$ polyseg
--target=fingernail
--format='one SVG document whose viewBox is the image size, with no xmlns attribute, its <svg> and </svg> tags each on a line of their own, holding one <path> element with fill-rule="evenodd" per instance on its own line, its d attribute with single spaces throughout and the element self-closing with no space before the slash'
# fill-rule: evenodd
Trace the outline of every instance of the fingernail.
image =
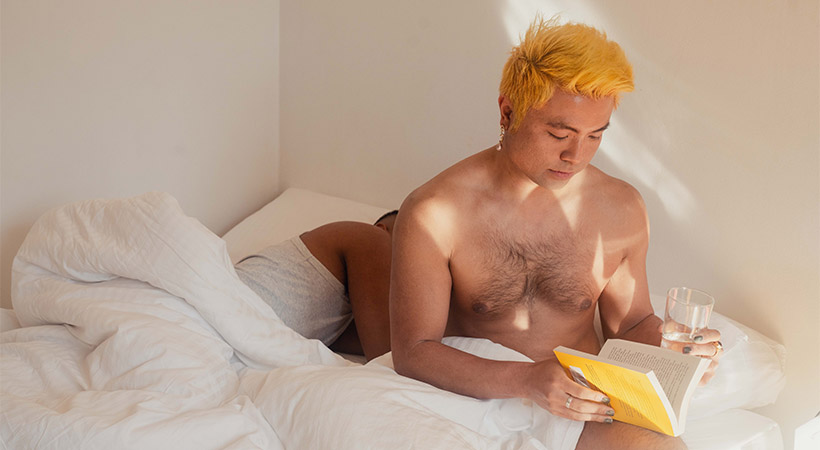
<svg viewBox="0 0 820 450">
<path fill-rule="evenodd" d="M 610 399 L 607 397 L 603 397 L 601 401 L 603 403 L 608 405 L 609 403 L 610 405 Z"/>
<path fill-rule="evenodd" d="M 694 342 L 699 342 L 703 340 L 703 336 L 698 335 L 693 338 Z"/>
<path fill-rule="evenodd" d="M 683 353 L 686 354 L 690 353 L 692 350 L 692 348 L 688 346 L 687 346 L 683 348 Z"/>
<path fill-rule="evenodd" d="M 613 419 L 611 418 L 605 418 L 604 422 L 608 424 L 612 424 L 613 423 Z"/>
<path fill-rule="evenodd" d="M 606 413 L 606 415 L 610 416 L 614 416 L 615 415 L 615 411 L 613 410 L 608 410 Z"/>
</svg>

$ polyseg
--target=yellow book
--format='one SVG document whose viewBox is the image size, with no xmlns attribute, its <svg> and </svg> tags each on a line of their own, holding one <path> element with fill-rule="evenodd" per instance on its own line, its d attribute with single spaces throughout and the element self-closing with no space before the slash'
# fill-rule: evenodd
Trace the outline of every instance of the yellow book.
<svg viewBox="0 0 820 450">
<path fill-rule="evenodd" d="M 560 363 L 566 370 L 568 375 L 578 383 L 604 393 L 611 399 L 611 405 L 615 412 L 613 419 L 676 437 L 683 433 L 689 401 L 702 376 L 710 364 L 709 360 L 650 345 L 617 339 L 607 340 L 597 356 L 559 346 L 553 350 Z"/>
</svg>

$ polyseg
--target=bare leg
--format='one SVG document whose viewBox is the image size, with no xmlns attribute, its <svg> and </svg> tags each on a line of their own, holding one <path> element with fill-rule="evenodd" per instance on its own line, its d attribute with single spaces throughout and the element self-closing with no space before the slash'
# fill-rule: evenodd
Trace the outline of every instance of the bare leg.
<svg viewBox="0 0 820 450">
<path fill-rule="evenodd" d="M 615 450 L 638 449 L 667 450 L 687 450 L 686 446 L 681 439 L 668 436 L 628 424 L 617 422 L 606 424 L 595 422 L 586 422 L 585 426 L 575 450 L 597 450 L 602 449 Z"/>
</svg>

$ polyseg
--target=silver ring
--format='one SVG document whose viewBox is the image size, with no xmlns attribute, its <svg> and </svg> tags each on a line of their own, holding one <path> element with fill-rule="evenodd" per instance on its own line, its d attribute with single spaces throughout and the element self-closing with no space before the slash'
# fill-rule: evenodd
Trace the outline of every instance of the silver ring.
<svg viewBox="0 0 820 450">
<path fill-rule="evenodd" d="M 573 397 L 572 396 L 568 396 L 568 398 L 565 404 L 565 406 L 568 410 L 570 406 L 573 399 Z"/>
</svg>

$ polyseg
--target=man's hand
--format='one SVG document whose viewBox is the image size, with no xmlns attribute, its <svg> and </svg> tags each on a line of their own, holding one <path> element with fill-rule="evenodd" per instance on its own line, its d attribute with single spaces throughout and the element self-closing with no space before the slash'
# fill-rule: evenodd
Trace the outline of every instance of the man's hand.
<svg viewBox="0 0 820 450">
<path fill-rule="evenodd" d="M 702 386 L 712 379 L 719 364 L 719 361 L 724 352 L 720 340 L 721 334 L 719 330 L 715 329 L 702 329 L 694 338 L 695 342 L 689 343 L 666 341 L 666 348 L 688 354 L 705 358 L 711 360 L 710 365 L 698 384 Z"/>
<path fill-rule="evenodd" d="M 526 380 L 526 384 L 530 391 L 527 397 L 554 415 L 580 421 L 593 421 L 607 423 L 611 423 L 614 410 L 608 405 L 609 401 L 605 394 L 580 385 L 568 377 L 555 357 L 532 364 Z"/>
</svg>

